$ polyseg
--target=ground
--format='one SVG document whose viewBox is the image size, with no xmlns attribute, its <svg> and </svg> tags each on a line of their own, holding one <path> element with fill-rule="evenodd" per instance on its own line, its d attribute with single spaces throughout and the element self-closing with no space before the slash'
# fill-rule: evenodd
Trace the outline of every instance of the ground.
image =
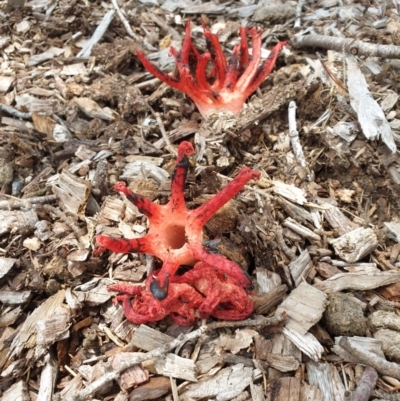
<svg viewBox="0 0 400 401">
<path fill-rule="evenodd" d="M 398 399 L 400 374 L 399 338 L 400 248 L 399 158 L 396 145 L 400 137 L 399 67 L 400 51 L 400 5 L 396 2 L 335 0 L 254 2 L 148 1 L 141 2 L 11 1 L 0 1 L 0 302 L 0 394 L 4 399 L 65 400 L 101 399 L 106 400 L 182 399 L 248 400 L 345 399 L 345 390 L 360 389 L 366 380 L 370 398 Z M 107 286 L 118 282 L 142 284 L 148 272 L 161 267 L 161 261 L 146 254 L 95 253 L 97 234 L 135 239 L 148 231 L 148 219 L 113 188 L 116 181 L 125 181 L 130 189 L 164 206 L 169 200 L 177 146 L 185 139 L 194 145 L 184 193 L 188 209 L 198 208 L 227 185 L 245 166 L 261 173 L 261 179 L 248 182 L 241 192 L 205 225 L 204 241 L 214 252 L 240 265 L 251 277 L 254 290 L 245 289 L 254 304 L 254 313 L 245 321 L 201 320 L 197 314 L 194 325 L 182 328 L 169 318 L 140 326 L 128 321 Z M 144 69 L 136 53 L 139 49 L 162 70 L 179 78 L 169 46 L 180 48 L 189 19 L 194 47 L 206 52 L 202 23 L 217 34 L 225 55 L 239 43 L 240 25 L 262 29 L 262 59 L 279 41 L 287 41 L 271 73 L 247 101 L 240 114 L 200 114 L 191 98 L 156 79 Z"/>
</svg>

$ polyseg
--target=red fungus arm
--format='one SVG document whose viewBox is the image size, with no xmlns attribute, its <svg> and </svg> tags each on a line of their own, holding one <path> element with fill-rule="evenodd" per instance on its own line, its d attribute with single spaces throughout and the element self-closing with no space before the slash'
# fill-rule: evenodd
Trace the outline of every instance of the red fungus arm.
<svg viewBox="0 0 400 401">
<path fill-rule="evenodd" d="M 262 83 L 272 70 L 276 62 L 277 57 L 282 49 L 288 42 L 283 41 L 276 44 L 265 61 L 259 66 L 257 71 L 250 85 L 246 88 L 245 92 L 247 97 L 253 93 Z"/>
<path fill-rule="evenodd" d="M 194 154 L 194 149 L 190 142 L 182 141 L 178 148 L 177 162 L 176 167 L 173 173 L 172 179 L 171 190 L 171 198 L 169 204 L 173 209 L 186 210 L 186 206 L 184 198 L 184 187 L 189 166 L 189 159 L 188 157 Z"/>
<path fill-rule="evenodd" d="M 137 51 L 136 54 L 139 59 L 145 68 L 149 72 L 157 78 L 168 85 L 180 91 L 184 92 L 184 86 L 182 82 L 176 78 L 170 75 L 165 73 L 152 63 L 146 58 L 143 51 Z"/>
<path fill-rule="evenodd" d="M 194 231 L 201 229 L 208 220 L 223 206 L 239 192 L 240 192 L 250 179 L 259 179 L 261 174 L 245 166 L 230 183 L 207 202 L 193 211 L 190 217 L 190 224 Z"/>
</svg>

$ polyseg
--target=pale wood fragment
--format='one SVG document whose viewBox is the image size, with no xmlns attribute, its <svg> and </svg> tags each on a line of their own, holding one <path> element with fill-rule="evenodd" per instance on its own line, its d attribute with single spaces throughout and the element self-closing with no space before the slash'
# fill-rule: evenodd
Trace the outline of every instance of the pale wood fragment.
<svg viewBox="0 0 400 401">
<path fill-rule="evenodd" d="M 151 351 L 156 348 L 171 342 L 174 338 L 157 330 L 153 329 L 143 324 L 142 323 L 136 331 L 131 343 L 135 346 L 146 351 Z"/>
<path fill-rule="evenodd" d="M 324 351 L 324 349 L 317 339 L 311 333 L 301 334 L 289 328 L 284 327 L 282 331 L 285 336 L 291 341 L 304 353 L 309 356 L 312 360 L 316 361 L 320 360 L 321 356 Z"/>
<path fill-rule="evenodd" d="M 379 357 L 375 354 L 365 349 L 348 337 L 342 337 L 339 342 L 339 346 L 349 353 L 355 358 L 357 359 L 357 363 L 366 364 L 364 365 L 370 366 L 377 370 L 381 374 L 393 377 L 400 380 L 400 365 L 393 362 L 389 362 L 384 358 Z"/>
<path fill-rule="evenodd" d="M 157 373 L 167 377 L 169 376 L 175 378 L 193 382 L 197 382 L 196 366 L 194 361 L 190 359 L 180 357 L 180 356 L 170 353 L 162 357 L 156 358 L 155 363 L 155 368 Z"/>
<path fill-rule="evenodd" d="M 245 367 L 241 364 L 238 364 L 231 367 L 225 368 L 221 370 L 214 376 L 210 378 L 205 378 L 194 384 L 190 384 L 185 392 L 181 396 L 181 401 L 188 401 L 193 398 L 198 399 L 200 398 L 209 399 L 213 397 L 218 401 L 227 401 L 241 394 L 252 381 L 253 368 Z"/>
<path fill-rule="evenodd" d="M 382 341 L 373 338 L 365 337 L 353 336 L 350 340 L 352 344 L 357 344 L 366 351 L 367 351 L 377 356 L 377 357 L 384 358 L 384 354 L 382 350 Z M 340 341 L 344 337 L 340 336 L 335 338 L 335 344 L 332 348 L 333 352 L 334 352 L 344 360 L 344 361 L 352 363 L 358 363 L 358 359 L 344 349 L 340 345 Z"/>
<path fill-rule="evenodd" d="M 82 375 L 78 373 L 74 378 L 67 383 L 67 385 L 63 388 L 61 392 L 57 394 L 60 398 L 61 400 L 65 400 L 69 398 L 70 397 L 74 397 L 83 387 L 83 380 Z"/>
<path fill-rule="evenodd" d="M 303 401 L 324 401 L 324 396 L 322 392 L 315 386 L 305 384 L 301 387 L 300 399 L 298 400 Z"/>
<path fill-rule="evenodd" d="M 305 334 L 310 328 L 320 320 L 327 304 L 327 295 L 321 291 L 317 290 L 312 286 L 303 281 L 297 288 L 293 290 L 286 300 L 279 306 L 276 313 L 279 314 L 286 311 L 288 318 L 286 328 L 294 330 L 301 334 Z"/>
<path fill-rule="evenodd" d="M 37 321 L 37 340 L 35 352 L 35 358 L 38 359 L 45 354 L 50 346 L 56 342 L 65 339 L 69 338 L 69 330 L 71 315 L 69 308 L 65 306 L 60 306 L 55 309 L 53 314 Z"/>
<path fill-rule="evenodd" d="M 32 112 L 44 113 L 49 115 L 53 114 L 56 110 L 57 101 L 54 98 L 50 99 L 40 99 L 27 93 L 21 95 L 17 95 L 15 99 L 16 101 L 16 108 L 21 109 L 26 108 L 29 112 L 34 113 Z"/>
<path fill-rule="evenodd" d="M 396 271 L 378 271 L 380 272 L 362 273 L 344 273 L 338 274 L 322 282 L 314 284 L 314 287 L 326 293 L 338 292 L 346 289 L 359 290 L 364 290 L 362 291 L 373 289 L 393 283 L 400 282 L 400 272 Z"/>
<path fill-rule="evenodd" d="M 86 97 L 75 97 L 73 100 L 80 110 L 90 118 L 97 118 L 102 119 L 108 121 L 114 121 L 117 116 L 117 113 L 107 107 L 101 108 L 93 99 Z"/>
<path fill-rule="evenodd" d="M 306 227 L 296 222 L 296 221 L 289 217 L 290 218 L 287 218 L 283 224 L 284 226 L 289 228 L 293 231 L 301 236 L 310 240 L 311 241 L 320 241 L 321 237 Z"/>
<path fill-rule="evenodd" d="M 280 181 L 273 180 L 272 182 L 273 186 L 273 190 L 276 194 L 280 195 L 289 200 L 300 205 L 304 205 L 307 201 L 304 194 L 303 190 L 299 188 L 289 184 L 284 183 Z"/>
<path fill-rule="evenodd" d="M 365 228 L 361 227 L 343 235 L 338 238 L 329 241 L 333 246 L 338 256 L 342 259 L 349 263 L 354 263 L 361 259 L 375 250 L 378 246 L 378 240 L 374 232 L 371 228 Z"/>
<path fill-rule="evenodd" d="M 40 385 L 39 390 L 37 396 L 37 400 L 44 401 L 53 401 L 54 391 L 57 375 L 57 361 L 52 352 L 50 352 L 45 355 L 44 360 L 45 364 L 42 369 L 40 379 Z"/>
<path fill-rule="evenodd" d="M 281 372 L 296 371 L 300 365 L 301 357 L 301 351 L 286 337 L 281 333 L 273 336 L 272 340 L 268 340 L 259 335 L 255 337 L 256 358 L 267 362 L 268 365 Z"/>
<path fill-rule="evenodd" d="M 370 92 L 364 76 L 360 69 L 356 58 L 351 55 L 347 55 L 345 59 L 347 66 L 347 83 L 350 99 L 350 104 L 357 114 L 358 120 L 361 126 L 363 133 L 367 139 L 381 139 L 392 152 L 395 153 L 397 148 L 393 138 L 393 133 L 384 113 L 379 105 Z"/>
<path fill-rule="evenodd" d="M 323 206 L 330 206 L 325 209 L 324 216 L 329 223 L 331 227 L 338 231 L 339 235 L 343 235 L 359 227 L 359 226 L 348 219 L 342 212 L 338 207 L 327 204 L 323 204 Z"/>
<path fill-rule="evenodd" d="M 0 279 L 7 275 L 10 271 L 17 261 L 17 259 L 11 258 L 7 258 L 1 257 L 0 260 Z"/>
<path fill-rule="evenodd" d="M 254 384 L 252 381 L 250 384 L 251 395 L 251 399 L 254 401 L 265 401 L 265 397 L 263 387 L 261 384 Z"/>
<path fill-rule="evenodd" d="M 322 392 L 324 397 L 324 401 L 345 401 L 345 389 L 343 385 L 338 372 L 336 368 L 333 364 L 314 362 L 311 361 L 306 364 L 307 368 L 308 380 L 309 384 L 318 388 Z"/>
<path fill-rule="evenodd" d="M 0 210 L 0 235 L 4 235 L 12 230 L 20 230 L 24 228 L 30 228 L 34 229 L 35 225 L 38 221 L 38 218 L 35 210 L 31 209 L 27 211 L 12 211 Z"/>
<path fill-rule="evenodd" d="M 384 224 L 391 235 L 393 237 L 394 237 L 397 242 L 400 243 L 400 223 L 394 222 L 385 222 Z"/>
<path fill-rule="evenodd" d="M 74 215 L 83 216 L 87 205 L 89 201 L 91 186 L 90 182 L 82 179 L 74 175 L 67 170 L 63 170 L 61 174 L 58 174 L 56 183 L 52 187 L 54 193 L 58 196 L 60 204 L 64 211 L 70 212 Z"/>
<path fill-rule="evenodd" d="M 115 12 L 114 10 L 109 10 L 104 16 L 102 20 L 94 32 L 91 38 L 87 42 L 80 52 L 77 55 L 77 57 L 89 57 L 91 53 L 93 46 L 100 41 L 103 36 L 104 35 L 113 19 Z"/>
<path fill-rule="evenodd" d="M 31 400 L 26 382 L 23 380 L 19 380 L 8 388 L 3 394 L 1 401 L 31 401 Z"/>
<path fill-rule="evenodd" d="M 307 279 L 309 273 L 313 266 L 311 258 L 307 249 L 305 249 L 297 258 L 297 259 L 291 262 L 288 267 L 290 271 L 291 275 L 296 286 L 298 286 L 302 281 Z"/>
<path fill-rule="evenodd" d="M 8 305 L 19 305 L 24 303 L 30 299 L 32 292 L 30 291 L 14 291 L 0 290 L 0 302 L 5 304 Z"/>
<path fill-rule="evenodd" d="M 36 345 L 37 328 L 38 330 L 37 322 L 52 316 L 57 309 L 57 308 L 61 306 L 65 297 L 65 290 L 61 290 L 54 295 L 50 297 L 34 310 L 31 315 L 30 314 L 21 326 L 11 345 L 9 356 L 11 358 L 19 355 L 24 348 L 31 349 Z"/>
<path fill-rule="evenodd" d="M 125 204 L 123 200 L 112 197 L 106 197 L 104 201 L 98 218 L 101 221 L 102 218 L 116 222 L 119 222 L 124 217 L 125 211 Z"/>
<path fill-rule="evenodd" d="M 0 75 L 0 93 L 7 93 L 13 83 L 15 79 L 15 77 L 13 76 L 8 76 Z"/>
<path fill-rule="evenodd" d="M 199 374 L 205 374 L 207 373 L 218 364 L 222 363 L 222 356 L 218 355 L 215 349 L 216 346 L 215 343 L 208 340 L 208 341 L 204 343 L 201 347 L 198 357 L 196 361 L 196 366 Z"/>
</svg>

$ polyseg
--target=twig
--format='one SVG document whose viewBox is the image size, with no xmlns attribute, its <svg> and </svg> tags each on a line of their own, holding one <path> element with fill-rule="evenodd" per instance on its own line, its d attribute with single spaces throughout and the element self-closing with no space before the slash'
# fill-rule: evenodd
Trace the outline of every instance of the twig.
<svg viewBox="0 0 400 401">
<path fill-rule="evenodd" d="M 159 113 L 155 112 L 153 108 L 150 105 L 148 106 L 154 116 L 155 117 L 160 129 L 161 133 L 166 145 L 167 150 L 173 155 L 176 157 L 177 153 L 175 149 L 171 144 L 170 140 L 164 126 Z"/>
<path fill-rule="evenodd" d="M 357 388 L 353 392 L 351 396 L 350 401 L 368 401 L 372 391 L 375 388 L 378 377 L 377 371 L 373 367 L 367 366 L 362 375 L 358 384 Z"/>
<path fill-rule="evenodd" d="M 279 225 L 276 229 L 276 240 L 278 244 L 289 259 L 292 261 L 296 259 L 296 255 L 295 252 L 292 251 L 290 247 L 287 246 L 285 242 L 283 236 L 282 229 Z"/>
<path fill-rule="evenodd" d="M 305 3 L 305 0 L 298 0 L 296 7 L 295 14 L 295 19 L 294 28 L 300 28 L 301 24 L 301 15 L 302 9 Z"/>
<path fill-rule="evenodd" d="M 164 356 L 169 352 L 189 341 L 193 341 L 195 340 L 207 331 L 214 330 L 218 328 L 232 327 L 251 326 L 263 327 L 268 326 L 273 326 L 277 324 L 285 318 L 285 314 L 280 316 L 276 316 L 258 319 L 250 319 L 237 322 L 217 322 L 205 325 L 196 330 L 185 335 L 181 335 L 169 343 L 155 349 L 145 354 L 140 355 L 123 362 L 119 365 L 117 369 L 110 371 L 106 371 L 106 373 L 79 392 L 76 395 L 67 397 L 64 401 L 83 401 L 89 396 L 94 393 L 100 388 L 106 384 L 118 378 L 123 371 L 137 364 L 142 363 L 148 360 Z"/>
<path fill-rule="evenodd" d="M 299 138 L 299 134 L 297 130 L 296 117 L 296 109 L 297 107 L 295 101 L 290 101 L 288 108 L 288 114 L 289 136 L 295 158 L 300 165 L 307 173 L 308 180 L 311 181 L 311 174 L 309 174 L 309 169 L 308 169 L 304 154 Z"/>
<path fill-rule="evenodd" d="M 400 365 L 394 362 L 390 362 L 383 358 L 378 356 L 374 353 L 363 348 L 360 345 L 353 342 L 347 337 L 343 337 L 339 342 L 339 346 L 341 347 L 346 351 L 350 353 L 353 357 L 357 358 L 359 363 L 367 365 L 372 367 L 377 370 L 381 374 L 393 377 L 400 380 Z"/>
<path fill-rule="evenodd" d="M 9 197 L 13 199 L 8 200 L 4 200 L 0 201 L 0 210 L 23 209 L 27 209 L 32 207 L 32 204 L 45 204 L 55 202 L 57 199 L 56 195 L 48 195 L 46 196 L 41 196 L 21 199 Z"/>
<path fill-rule="evenodd" d="M 330 50 L 335 50 L 339 52 L 346 52 L 355 55 L 362 55 L 374 57 L 393 58 L 400 58 L 400 46 L 374 44 L 352 39 L 340 38 L 322 35 L 318 35 L 312 34 L 313 35 L 295 36 L 291 42 L 294 48 L 313 47 L 319 47 Z"/>
<path fill-rule="evenodd" d="M 0 112 L 2 112 L 2 111 L 14 117 L 26 120 L 28 120 L 32 118 L 32 114 L 29 112 L 27 113 L 21 112 L 10 106 L 4 105 L 5 104 L 0 104 Z"/>
<path fill-rule="evenodd" d="M 136 40 L 137 41 L 141 41 L 141 38 L 133 32 L 132 28 L 119 7 L 117 0 L 111 0 L 112 3 L 114 8 L 117 13 L 129 36 Z"/>
<path fill-rule="evenodd" d="M 105 15 L 100 23 L 97 27 L 92 36 L 85 45 L 82 49 L 77 55 L 77 57 L 86 57 L 90 56 L 93 46 L 99 42 L 107 30 L 114 16 L 115 12 L 114 10 L 109 10 Z"/>
</svg>

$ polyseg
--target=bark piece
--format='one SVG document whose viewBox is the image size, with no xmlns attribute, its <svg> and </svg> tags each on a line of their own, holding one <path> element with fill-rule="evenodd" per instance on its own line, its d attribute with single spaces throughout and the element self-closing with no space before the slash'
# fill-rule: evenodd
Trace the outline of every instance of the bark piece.
<svg viewBox="0 0 400 401">
<path fill-rule="evenodd" d="M 375 387 L 378 377 L 376 370 L 371 367 L 367 366 L 357 385 L 356 389 L 351 396 L 350 401 L 364 401 L 368 400 L 372 392 Z"/>
<path fill-rule="evenodd" d="M 304 401 L 308 400 L 319 401 L 324 401 L 323 394 L 317 387 L 308 385 L 306 384 L 302 384 L 300 379 L 296 377 L 285 377 L 281 378 L 274 379 L 268 382 L 267 395 L 266 401 Z"/>
<path fill-rule="evenodd" d="M 285 312 L 288 316 L 288 321 L 286 325 L 287 328 L 294 330 L 301 334 L 305 334 L 310 328 L 312 326 L 320 320 L 327 304 L 327 296 L 320 290 L 315 291 L 315 288 L 303 281 L 297 288 L 293 290 L 286 300 L 279 306 L 276 313 L 278 314 Z"/>
<path fill-rule="evenodd" d="M 400 272 L 396 271 L 378 271 L 380 272 L 368 273 L 344 273 L 338 274 L 322 282 L 314 284 L 314 287 L 319 289 L 327 293 L 338 292 L 346 289 L 357 290 L 363 290 L 363 291 L 377 288 L 386 285 L 398 282 L 400 281 Z"/>
<path fill-rule="evenodd" d="M 310 362 L 306 363 L 307 369 L 308 382 L 313 386 L 317 387 L 323 394 L 324 401 L 345 401 L 345 389 L 343 385 L 338 372 L 336 368 L 333 364 L 314 362 Z"/>
<path fill-rule="evenodd" d="M 189 385 L 187 390 L 182 394 L 181 399 L 183 401 L 188 401 L 191 399 L 209 399 L 213 397 L 218 401 L 227 401 L 239 395 L 249 386 L 252 379 L 253 369 L 248 367 L 244 367 L 243 364 L 238 364 L 231 367 L 225 368 L 221 370 L 213 377 L 203 379 L 194 384 Z"/>
<path fill-rule="evenodd" d="M 359 228 L 347 233 L 336 239 L 330 240 L 330 243 L 334 248 L 339 257 L 349 263 L 354 263 L 363 258 L 378 247 L 378 241 L 374 231 L 370 228 L 365 228 L 361 227 Z"/>
<path fill-rule="evenodd" d="M 324 316 L 329 333 L 335 336 L 343 335 L 354 336 L 361 336 L 365 335 L 367 327 L 367 320 L 364 316 L 364 313 L 359 303 L 355 301 L 353 297 L 347 294 L 339 293 L 333 293 L 328 296 L 329 303 L 325 311 Z"/>
<path fill-rule="evenodd" d="M 171 386 L 170 379 L 166 377 L 152 377 L 148 383 L 142 385 L 135 389 L 131 392 L 129 397 L 129 401 L 139 401 L 157 399 L 170 392 Z"/>
<path fill-rule="evenodd" d="M 255 311 L 257 314 L 264 315 L 268 314 L 276 305 L 280 304 L 284 297 L 286 293 L 287 289 L 287 285 L 280 285 L 280 286 L 269 292 L 265 294 L 260 296 L 256 296 L 251 299 L 253 299 Z"/>
<path fill-rule="evenodd" d="M 120 376 L 117 381 L 120 386 L 122 390 L 126 391 L 140 384 L 148 381 L 149 375 L 147 371 L 142 368 L 140 364 L 131 367 L 125 370 Z M 117 367 L 120 363 L 135 356 L 135 353 L 125 352 L 121 352 L 110 358 L 109 362 L 113 368 Z"/>
</svg>

